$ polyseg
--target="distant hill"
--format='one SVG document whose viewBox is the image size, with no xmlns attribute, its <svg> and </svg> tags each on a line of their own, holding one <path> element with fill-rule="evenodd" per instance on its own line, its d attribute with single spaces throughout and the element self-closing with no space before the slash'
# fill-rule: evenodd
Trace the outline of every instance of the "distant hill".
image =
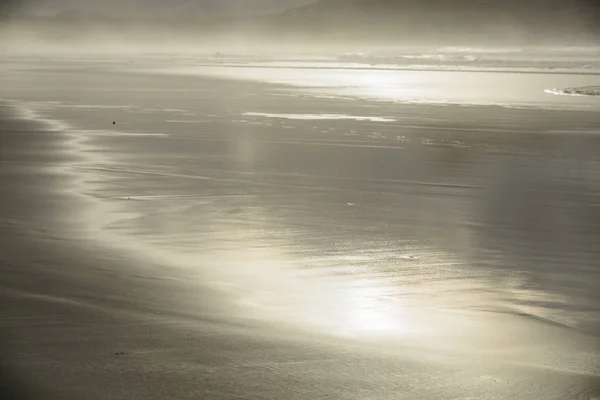
<svg viewBox="0 0 600 400">
<path fill-rule="evenodd" d="M 556 36 L 597 30 L 600 24 L 598 14 L 600 7 L 596 0 L 335 0 L 321 0 L 315 3 L 287 10 L 271 21 L 274 26 L 283 29 L 317 33 L 342 37 L 387 38 L 404 38 L 408 40 L 437 38 L 441 40 L 453 37 L 459 38 L 479 36 L 482 40 L 491 38 Z"/>
<path fill-rule="evenodd" d="M 226 16 L 254 16 L 280 12 L 290 8 L 305 5 L 315 0 L 142 0 L 39 0 L 19 1 L 11 0 L 16 5 L 15 10 L 19 15 L 26 16 L 60 17 L 69 16 L 118 18 L 169 18 L 213 15 Z"/>
<path fill-rule="evenodd" d="M 34 32 L 36 37 L 41 39 L 60 37 L 74 40 L 94 35 L 94 41 L 111 35 L 116 38 L 119 34 L 123 40 L 149 41 L 150 37 L 163 37 L 176 43 L 178 40 L 215 40 L 221 38 L 250 44 L 270 43 L 285 46 L 286 41 L 311 48 L 332 45 L 482 45 L 529 44 L 580 45 L 585 41 L 600 43 L 600 0 L 4 0 L 2 4 L 11 6 L 10 11 L 19 22 L 12 25 L 26 27 L 23 32 Z M 9 7 L 0 8 L 2 15 L 8 14 Z"/>
</svg>

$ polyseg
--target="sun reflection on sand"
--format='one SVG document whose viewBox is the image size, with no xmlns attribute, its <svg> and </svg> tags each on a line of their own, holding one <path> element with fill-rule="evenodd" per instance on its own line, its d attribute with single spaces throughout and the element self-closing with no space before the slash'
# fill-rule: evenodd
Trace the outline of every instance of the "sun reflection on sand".
<svg viewBox="0 0 600 400">
<path fill-rule="evenodd" d="M 238 251 L 235 257 L 220 273 L 225 281 L 235 283 L 240 304 L 248 310 L 247 316 L 251 318 L 279 320 L 306 329 L 320 331 L 339 336 L 360 338 L 381 337 L 415 339 L 435 332 L 440 321 L 440 313 L 426 293 L 434 289 L 428 287 L 410 288 L 410 275 L 403 285 L 401 277 L 388 282 L 388 276 L 379 277 L 360 266 L 343 264 L 348 261 L 347 256 L 337 260 L 325 259 L 317 260 L 311 259 L 310 263 L 328 264 L 332 262 L 337 265 L 335 269 L 349 271 L 343 276 L 318 269 L 312 270 L 290 256 L 283 250 L 261 247 L 259 242 L 252 244 L 246 240 L 248 247 Z M 427 282 L 419 285 L 427 286 Z"/>
<path fill-rule="evenodd" d="M 359 281 L 350 289 L 347 297 L 345 321 L 343 323 L 342 330 L 346 329 L 350 332 L 363 334 L 404 333 L 409 333 L 411 329 L 402 308 L 402 304 L 399 300 L 392 297 L 393 293 L 389 288 L 385 288 L 374 286 L 373 282 L 365 281 Z"/>
</svg>

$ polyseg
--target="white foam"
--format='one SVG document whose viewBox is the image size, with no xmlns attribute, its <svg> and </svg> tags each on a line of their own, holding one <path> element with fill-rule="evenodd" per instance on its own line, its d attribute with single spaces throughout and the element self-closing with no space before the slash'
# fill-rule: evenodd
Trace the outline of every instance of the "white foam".
<svg viewBox="0 0 600 400">
<path fill-rule="evenodd" d="M 171 123 L 176 123 L 187 124 L 191 124 L 207 122 L 207 120 L 167 120 L 164 122 Z"/>
<path fill-rule="evenodd" d="M 248 116 L 252 116 L 270 118 L 292 119 L 297 120 L 353 120 L 360 121 L 383 122 L 395 122 L 397 119 L 369 116 L 357 116 L 342 114 L 300 114 L 278 113 L 269 113 L 247 112 L 242 115 Z"/>
<path fill-rule="evenodd" d="M 64 108 L 79 109 L 129 109 L 134 108 L 134 106 L 122 105 L 124 106 L 116 105 L 101 105 L 81 104 L 77 104 L 71 105 L 66 104 L 64 105 L 60 106 Z"/>
<path fill-rule="evenodd" d="M 130 137 L 164 137 L 169 135 L 164 133 L 144 132 L 130 132 L 107 130 L 85 130 L 78 133 L 82 135 L 95 136 L 99 136 Z"/>
</svg>

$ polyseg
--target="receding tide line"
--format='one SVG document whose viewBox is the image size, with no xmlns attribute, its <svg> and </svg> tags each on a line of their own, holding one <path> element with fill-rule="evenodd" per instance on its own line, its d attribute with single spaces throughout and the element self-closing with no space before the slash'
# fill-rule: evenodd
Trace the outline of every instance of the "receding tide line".
<svg viewBox="0 0 600 400">
<path fill-rule="evenodd" d="M 253 116 L 269 118 L 294 119 L 297 120 L 355 120 L 360 121 L 383 122 L 395 122 L 397 119 L 369 116 L 355 116 L 343 114 L 306 114 L 276 113 L 269 113 L 247 112 L 242 115 L 249 116 Z"/>
</svg>

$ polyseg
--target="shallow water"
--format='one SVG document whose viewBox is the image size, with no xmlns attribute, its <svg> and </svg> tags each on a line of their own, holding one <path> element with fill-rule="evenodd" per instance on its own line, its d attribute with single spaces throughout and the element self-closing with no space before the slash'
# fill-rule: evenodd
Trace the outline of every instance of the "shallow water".
<svg viewBox="0 0 600 400">
<path fill-rule="evenodd" d="M 586 87 L 598 83 L 598 76 L 567 71 L 558 72 L 539 69 L 531 69 L 512 72 L 500 69 L 483 70 L 430 70 L 426 64 L 419 69 L 401 70 L 363 66 L 347 66 L 331 63 L 325 66 L 300 65 L 295 67 L 288 67 L 284 65 L 210 65 L 166 67 L 140 70 L 144 72 L 174 74 L 260 81 L 297 87 L 292 90 L 285 90 L 287 94 L 300 94 L 330 96 L 338 98 L 358 98 L 406 103 L 476 105 L 528 108 L 597 110 L 600 105 L 600 98 L 593 96 L 566 98 L 557 95 L 551 91 L 575 87 Z"/>
</svg>

